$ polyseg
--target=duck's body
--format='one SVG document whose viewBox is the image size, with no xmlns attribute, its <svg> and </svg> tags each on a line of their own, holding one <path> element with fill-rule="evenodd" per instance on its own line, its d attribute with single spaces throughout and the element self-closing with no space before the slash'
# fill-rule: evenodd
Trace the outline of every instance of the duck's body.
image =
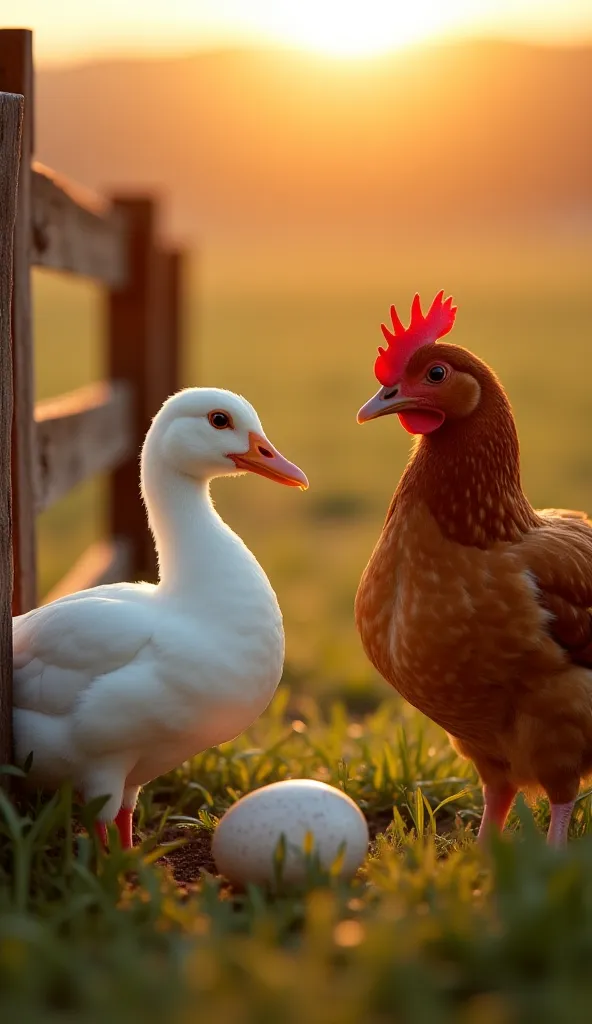
<svg viewBox="0 0 592 1024">
<path fill-rule="evenodd" d="M 101 816 L 103 821 L 115 820 L 120 808 L 133 809 L 139 787 L 206 748 L 233 738 L 249 726 L 268 705 L 280 680 L 285 653 L 281 612 L 274 592 L 258 561 L 213 509 L 206 479 L 196 479 L 157 455 L 162 431 L 153 427 L 143 453 L 142 484 L 160 561 L 159 584 L 116 584 L 83 591 L 14 619 L 14 729 L 17 760 L 23 763 L 32 751 L 31 782 L 54 787 L 69 779 L 87 800 L 108 794 Z"/>
<path fill-rule="evenodd" d="M 201 585 L 192 598 L 162 585 L 116 584 L 78 593 L 16 618 L 14 626 L 14 720 L 17 757 L 22 761 L 33 751 L 31 781 L 54 785 L 73 777 L 86 794 L 96 788 L 93 782 L 99 752 L 102 757 L 97 785 L 101 794 L 105 773 L 119 776 L 125 786 L 140 786 L 203 749 L 234 737 L 248 727 L 268 705 L 282 674 L 284 638 L 280 608 L 266 575 L 240 539 L 220 521 L 206 496 L 200 496 L 200 515 L 195 517 L 195 545 L 187 562 L 202 561 L 202 569 L 195 566 Z M 194 566 L 188 565 L 188 591 Z M 200 547 L 206 557 L 199 560 Z"/>
</svg>

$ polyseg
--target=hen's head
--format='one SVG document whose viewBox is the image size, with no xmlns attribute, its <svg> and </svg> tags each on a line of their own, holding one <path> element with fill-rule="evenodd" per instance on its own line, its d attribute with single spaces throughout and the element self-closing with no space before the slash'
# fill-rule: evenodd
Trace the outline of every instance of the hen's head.
<svg viewBox="0 0 592 1024">
<path fill-rule="evenodd" d="M 483 386 L 490 374 L 486 366 L 464 349 L 437 341 L 453 328 L 456 312 L 451 299 L 443 300 L 444 292 L 439 292 L 426 315 L 422 313 L 418 294 L 413 300 L 410 327 L 404 327 L 393 305 L 391 309 L 392 329 L 381 325 L 388 348 L 380 348 L 374 372 L 382 387 L 358 412 L 358 422 L 362 423 L 381 416 L 397 413 L 404 428 L 412 434 L 429 434 L 441 428 L 445 422 L 463 419 L 471 415 L 479 406 Z"/>
</svg>

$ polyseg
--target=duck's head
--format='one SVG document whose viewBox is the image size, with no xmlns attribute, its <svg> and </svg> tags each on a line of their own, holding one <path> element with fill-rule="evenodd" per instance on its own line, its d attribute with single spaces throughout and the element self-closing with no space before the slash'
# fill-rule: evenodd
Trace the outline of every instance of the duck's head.
<svg viewBox="0 0 592 1024">
<path fill-rule="evenodd" d="M 280 454 L 265 435 L 257 413 L 246 399 L 227 390 L 208 388 L 188 388 L 170 397 L 164 404 L 154 419 L 146 440 L 142 460 L 150 459 L 152 452 L 181 474 L 201 480 L 247 472 L 253 472 L 281 483 L 306 489 L 309 483 L 304 473 Z"/>
</svg>

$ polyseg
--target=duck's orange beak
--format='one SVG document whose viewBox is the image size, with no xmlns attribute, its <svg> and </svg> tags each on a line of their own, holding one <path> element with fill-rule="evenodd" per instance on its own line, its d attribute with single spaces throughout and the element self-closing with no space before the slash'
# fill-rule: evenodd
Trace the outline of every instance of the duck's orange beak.
<svg viewBox="0 0 592 1024">
<path fill-rule="evenodd" d="M 249 437 L 250 446 L 247 452 L 239 454 L 229 453 L 228 457 L 233 461 L 238 468 L 258 474 L 278 482 L 291 486 L 297 486 L 306 491 L 309 485 L 307 477 L 297 466 L 286 459 L 269 441 L 265 436 L 250 432 Z"/>
</svg>

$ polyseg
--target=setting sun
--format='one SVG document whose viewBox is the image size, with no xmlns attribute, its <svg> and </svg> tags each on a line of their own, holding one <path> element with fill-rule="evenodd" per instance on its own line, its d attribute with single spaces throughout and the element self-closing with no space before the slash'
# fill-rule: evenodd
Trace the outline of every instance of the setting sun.
<svg viewBox="0 0 592 1024">
<path fill-rule="evenodd" d="M 171 55 L 193 49 L 210 49 L 222 46 L 281 46 L 306 50 L 329 57 L 357 59 L 382 55 L 411 44 L 450 36 L 494 35 L 569 42 L 589 38 L 592 31 L 592 8 L 589 0 L 432 0 L 247 0 L 153 0 L 128 0 L 124 5 L 116 0 L 61 0 L 59 18 L 49 0 L 19 0 L 11 12 L 3 12 L 3 27 L 30 25 L 35 28 L 35 50 L 39 62 L 61 63 L 114 55 Z"/>
<path fill-rule="evenodd" d="M 316 0 L 300 0 L 299 4 L 279 2 L 274 6 L 272 18 L 274 31 L 287 43 L 335 57 L 359 57 L 375 55 L 436 35 L 450 27 L 458 11 L 459 3 L 443 6 L 439 0 L 417 0 L 413 4 L 387 3 L 382 0 L 367 0 L 363 2 L 326 2 L 321 4 Z"/>
</svg>

